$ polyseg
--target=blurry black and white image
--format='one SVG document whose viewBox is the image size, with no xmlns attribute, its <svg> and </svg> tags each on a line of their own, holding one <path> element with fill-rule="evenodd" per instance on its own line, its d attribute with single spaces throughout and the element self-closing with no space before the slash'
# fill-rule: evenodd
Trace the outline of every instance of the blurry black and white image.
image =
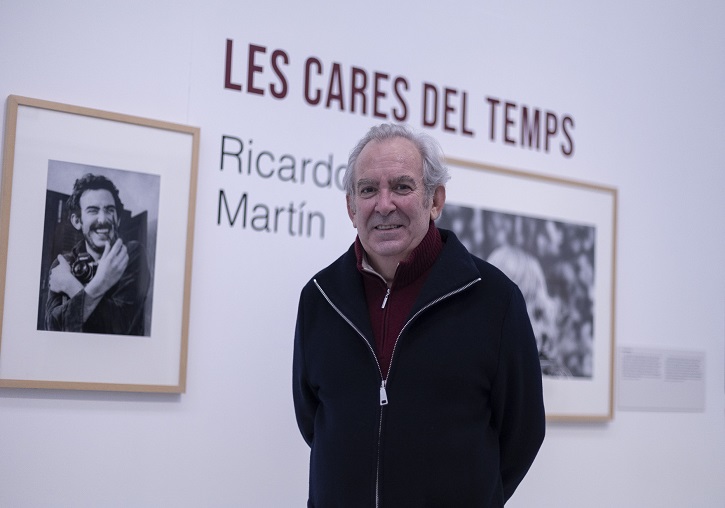
<svg viewBox="0 0 725 508">
<path fill-rule="evenodd" d="M 61 161 L 49 160 L 48 167 L 37 326 L 37 330 L 145 336 L 150 335 L 160 182 L 160 176 L 143 173 Z"/>
<path fill-rule="evenodd" d="M 564 222 L 473 208 L 446 203 L 444 212 L 437 222 L 438 227 L 452 230 L 472 253 L 498 267 L 518 285 L 524 296 L 539 350 L 542 372 L 545 376 L 560 377 L 593 378 L 595 270 L 596 231 L 594 226 Z"/>
</svg>

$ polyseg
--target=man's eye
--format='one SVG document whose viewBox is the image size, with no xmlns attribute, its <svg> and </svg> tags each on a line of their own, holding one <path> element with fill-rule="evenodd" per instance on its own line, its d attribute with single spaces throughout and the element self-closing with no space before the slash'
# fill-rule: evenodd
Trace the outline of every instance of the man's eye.
<svg viewBox="0 0 725 508">
<path fill-rule="evenodd" d="M 360 195 L 367 195 L 371 194 L 376 190 L 372 187 L 364 187 L 359 190 Z"/>
<path fill-rule="evenodd" d="M 410 186 L 406 184 L 399 184 L 395 186 L 394 190 L 399 193 L 402 193 L 409 192 L 412 190 L 411 186 Z"/>
</svg>

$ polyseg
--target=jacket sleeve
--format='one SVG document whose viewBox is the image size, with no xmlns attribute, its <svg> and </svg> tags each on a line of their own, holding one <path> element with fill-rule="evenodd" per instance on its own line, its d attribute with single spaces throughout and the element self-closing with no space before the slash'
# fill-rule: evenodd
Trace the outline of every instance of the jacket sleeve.
<svg viewBox="0 0 725 508">
<path fill-rule="evenodd" d="M 57 293 L 49 290 L 46 304 L 45 325 L 45 329 L 51 331 L 83 332 L 83 308 L 85 292 L 81 291 L 71 298 L 61 293 Z"/>
<path fill-rule="evenodd" d="M 293 366 L 293 398 L 297 423 L 301 433 L 307 444 L 311 446 L 314 438 L 314 425 L 315 417 L 319 403 L 316 392 L 310 385 L 307 377 L 308 373 L 304 348 L 305 344 L 304 329 L 304 290 L 299 302 L 294 341 Z"/>
<path fill-rule="evenodd" d="M 541 371 L 536 342 L 527 312 L 525 301 L 518 287 L 514 286 L 510 296 L 509 306 L 503 321 L 497 373 L 494 387 L 492 406 L 494 420 L 499 432 L 500 458 L 501 474 L 505 500 L 509 499 L 529 469 L 543 441 L 545 433 L 545 416 L 543 400 Z"/>
<path fill-rule="evenodd" d="M 48 297 L 46 301 L 45 314 L 45 329 L 51 331 L 83 332 L 83 311 L 85 292 L 81 291 L 74 295 L 70 296 L 63 293 L 57 293 L 48 289 Z M 60 263 L 54 258 L 50 268 L 49 273 Z"/>
<path fill-rule="evenodd" d="M 146 299 L 150 284 L 150 272 L 145 248 L 137 242 L 128 242 L 127 246 L 129 259 L 127 267 L 120 279 L 102 298 L 84 325 L 83 330 L 103 330 L 107 333 L 144 336 L 145 331 L 144 316 Z"/>
</svg>

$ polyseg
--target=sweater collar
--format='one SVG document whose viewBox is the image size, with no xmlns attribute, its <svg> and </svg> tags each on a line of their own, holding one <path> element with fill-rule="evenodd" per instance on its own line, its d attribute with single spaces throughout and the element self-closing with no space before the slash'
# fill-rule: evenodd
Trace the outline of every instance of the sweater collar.
<svg viewBox="0 0 725 508">
<path fill-rule="evenodd" d="M 431 268 L 435 262 L 443 248 L 443 242 L 439 231 L 432 220 L 429 222 L 429 228 L 426 234 L 420 243 L 411 253 L 406 260 L 399 263 L 391 286 L 400 287 L 408 285 L 419 277 Z M 367 253 L 365 252 L 359 237 L 356 237 L 354 246 L 358 270 L 364 274 L 375 274 L 382 279 L 382 276 L 377 273 L 369 263 Z"/>
</svg>

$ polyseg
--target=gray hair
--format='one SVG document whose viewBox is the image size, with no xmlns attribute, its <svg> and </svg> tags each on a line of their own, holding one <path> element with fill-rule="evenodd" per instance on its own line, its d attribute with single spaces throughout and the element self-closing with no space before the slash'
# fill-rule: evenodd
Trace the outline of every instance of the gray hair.
<svg viewBox="0 0 725 508">
<path fill-rule="evenodd" d="M 415 132 L 407 126 L 395 124 L 381 124 L 371 128 L 367 133 L 357 144 L 350 153 L 346 170 L 343 179 L 344 188 L 348 196 L 354 196 L 355 176 L 355 168 L 360 154 L 366 145 L 372 141 L 382 141 L 397 138 L 403 138 L 412 142 L 418 150 L 423 160 L 423 182 L 425 189 L 426 199 L 431 200 L 437 187 L 444 186 L 450 178 L 441 147 L 435 139 L 427 134 Z"/>
</svg>

